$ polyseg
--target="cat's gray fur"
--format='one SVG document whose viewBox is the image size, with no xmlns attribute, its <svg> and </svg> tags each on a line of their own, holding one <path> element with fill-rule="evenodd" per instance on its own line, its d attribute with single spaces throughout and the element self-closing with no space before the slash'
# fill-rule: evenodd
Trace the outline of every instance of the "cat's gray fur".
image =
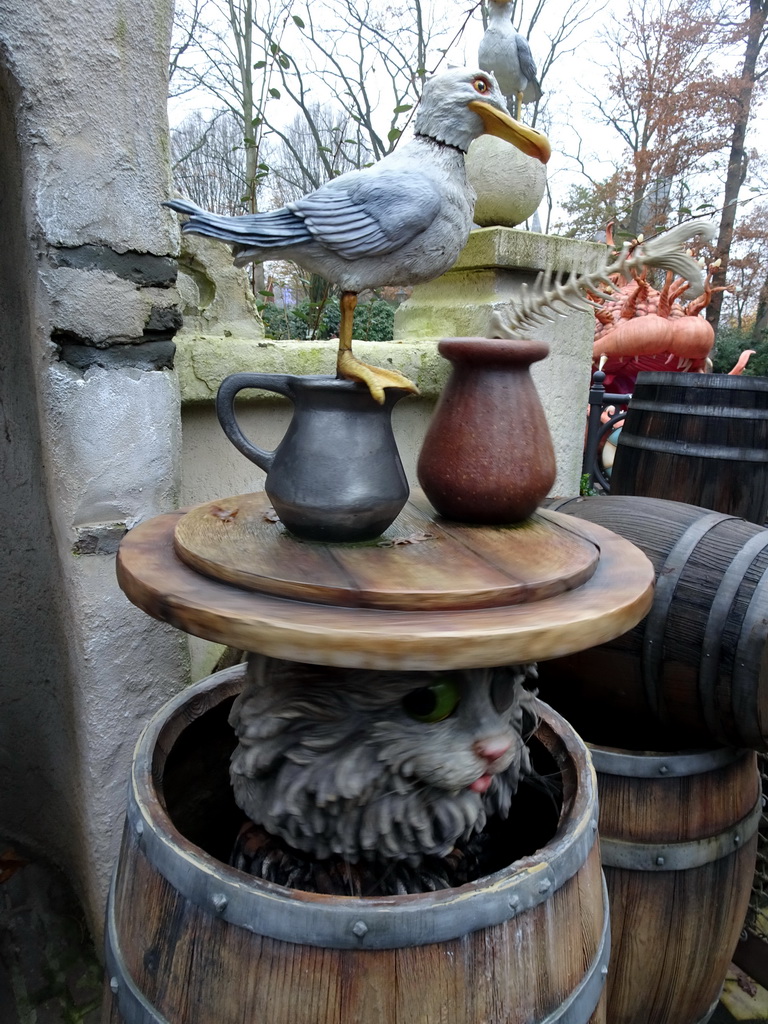
<svg viewBox="0 0 768 1024">
<path fill-rule="evenodd" d="M 250 819 L 294 848 L 321 860 L 336 855 L 348 861 L 407 861 L 415 866 L 425 856 L 445 857 L 460 842 L 481 831 L 490 815 L 506 817 L 521 774 L 531 772 L 524 732 L 535 724 L 534 695 L 523 684 L 536 676 L 534 665 L 476 669 L 450 673 L 364 671 L 307 665 L 253 655 L 249 660 L 246 686 L 232 708 L 230 719 L 239 739 L 230 770 L 236 801 Z M 449 674 L 460 686 L 461 699 L 453 714 L 441 721 L 425 723 L 408 716 L 401 703 L 406 694 Z M 488 737 L 506 737 L 511 744 L 508 751 L 489 765 L 473 749 Z M 467 788 L 483 774 L 494 776 L 484 794 Z M 494 694 L 498 704 L 508 702 L 501 712 L 493 705 Z"/>
</svg>

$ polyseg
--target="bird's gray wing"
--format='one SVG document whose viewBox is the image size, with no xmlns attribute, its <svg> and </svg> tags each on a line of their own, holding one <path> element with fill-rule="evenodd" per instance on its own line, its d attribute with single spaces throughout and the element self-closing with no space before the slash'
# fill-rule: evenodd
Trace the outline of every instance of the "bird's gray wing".
<svg viewBox="0 0 768 1024">
<path fill-rule="evenodd" d="M 393 169 L 371 174 L 350 174 L 287 206 L 293 214 L 301 218 L 316 241 L 345 259 L 383 255 L 393 252 L 406 245 L 431 224 L 441 210 L 442 198 L 439 188 L 428 176 L 415 171 Z"/>
<path fill-rule="evenodd" d="M 536 79 L 537 69 L 527 40 L 522 35 L 518 33 L 516 39 L 518 58 L 521 70 L 524 76 L 528 79 Z"/>
<path fill-rule="evenodd" d="M 532 102 L 541 98 L 542 93 L 537 78 L 537 68 L 530 49 L 529 43 L 522 35 L 518 34 L 516 39 L 519 64 L 522 74 L 528 81 L 528 86 L 525 91 L 524 102 Z"/>
</svg>

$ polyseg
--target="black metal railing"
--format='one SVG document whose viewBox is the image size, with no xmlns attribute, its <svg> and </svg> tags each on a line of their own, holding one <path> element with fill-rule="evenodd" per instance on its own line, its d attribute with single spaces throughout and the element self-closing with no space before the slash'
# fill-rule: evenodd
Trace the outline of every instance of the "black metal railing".
<svg viewBox="0 0 768 1024">
<path fill-rule="evenodd" d="M 601 444 L 615 428 L 616 424 L 626 417 L 626 406 L 631 398 L 631 394 L 618 394 L 606 392 L 604 385 L 605 373 L 598 369 L 593 374 L 589 397 L 588 422 L 582 469 L 582 478 L 588 493 L 596 489 L 596 485 L 606 493 L 610 493 L 610 482 L 605 472 L 600 458 Z M 603 411 L 607 405 L 623 406 L 606 421 L 602 422 Z"/>
</svg>

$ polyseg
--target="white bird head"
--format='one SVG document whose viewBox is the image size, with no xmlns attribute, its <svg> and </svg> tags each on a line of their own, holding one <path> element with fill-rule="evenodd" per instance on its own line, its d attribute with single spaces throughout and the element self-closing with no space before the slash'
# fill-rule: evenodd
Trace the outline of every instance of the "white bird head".
<svg viewBox="0 0 768 1024">
<path fill-rule="evenodd" d="M 415 123 L 415 133 L 458 148 L 466 152 L 471 142 L 483 134 L 490 134 L 502 138 L 524 152 L 546 164 L 552 151 L 546 135 L 515 120 L 508 114 L 504 98 L 492 74 L 483 71 L 457 67 L 426 81 Z"/>
</svg>

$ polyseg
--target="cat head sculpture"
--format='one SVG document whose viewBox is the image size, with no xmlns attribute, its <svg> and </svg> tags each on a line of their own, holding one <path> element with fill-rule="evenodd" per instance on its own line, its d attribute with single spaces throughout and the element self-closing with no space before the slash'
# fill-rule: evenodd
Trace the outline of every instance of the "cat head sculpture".
<svg viewBox="0 0 768 1024">
<path fill-rule="evenodd" d="M 407 860 L 415 865 L 424 855 L 446 856 L 458 842 L 482 830 L 489 815 L 506 817 L 521 774 L 531 772 L 526 740 L 536 726 L 535 695 L 523 685 L 537 676 L 533 665 L 436 672 L 393 672 L 331 668 L 251 655 L 246 684 L 229 717 L 239 742 L 232 756 L 230 773 L 236 801 L 249 818 L 293 847 L 321 859 L 337 855 L 353 863 L 361 859 Z"/>
</svg>

